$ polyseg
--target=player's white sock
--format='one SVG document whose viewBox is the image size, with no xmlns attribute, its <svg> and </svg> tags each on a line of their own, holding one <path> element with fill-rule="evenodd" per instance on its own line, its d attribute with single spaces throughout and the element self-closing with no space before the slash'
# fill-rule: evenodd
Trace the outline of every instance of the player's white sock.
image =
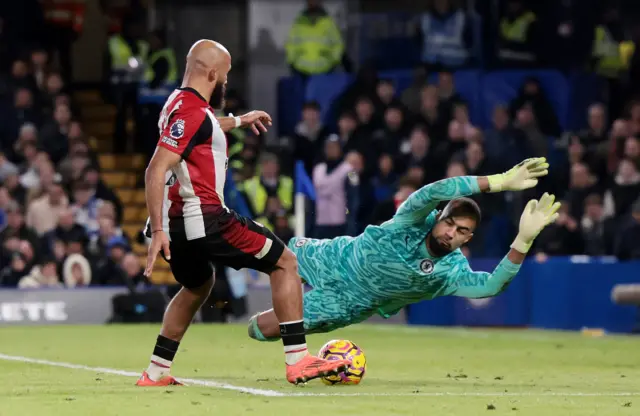
<svg viewBox="0 0 640 416">
<path fill-rule="evenodd" d="M 147 372 L 148 376 L 152 381 L 156 381 L 170 374 L 171 365 L 180 344 L 178 341 L 172 340 L 162 335 L 159 335 L 156 342 Z"/>
<path fill-rule="evenodd" d="M 286 322 L 280 323 L 280 333 L 284 345 L 285 361 L 287 365 L 294 365 L 304 357 L 308 352 L 305 335 L 303 321 L 298 321 Z"/>
<path fill-rule="evenodd" d="M 152 354 L 150 363 L 147 369 L 147 373 L 149 377 L 152 381 L 156 381 L 166 376 L 170 375 L 170 372 L 172 361 L 167 360 Z"/>
<path fill-rule="evenodd" d="M 307 344 L 305 342 L 304 344 L 292 345 L 284 347 L 285 355 L 285 361 L 287 365 L 293 365 L 300 361 L 304 356 L 308 354 Z"/>
</svg>

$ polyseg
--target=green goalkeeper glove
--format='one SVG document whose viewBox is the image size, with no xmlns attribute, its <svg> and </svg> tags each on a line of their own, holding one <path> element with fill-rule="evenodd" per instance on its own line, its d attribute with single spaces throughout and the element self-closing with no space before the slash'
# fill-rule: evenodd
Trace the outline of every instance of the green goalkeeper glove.
<svg viewBox="0 0 640 416">
<path fill-rule="evenodd" d="M 501 174 L 493 175 L 487 177 L 489 184 L 490 192 L 511 191 L 518 191 L 534 187 L 538 182 L 538 178 L 548 174 L 549 165 L 544 158 L 531 158 L 525 160 L 506 172 Z"/>
<path fill-rule="evenodd" d="M 555 221 L 559 215 L 557 212 L 561 204 L 558 202 L 553 203 L 556 197 L 545 192 L 539 201 L 535 200 L 529 201 L 525 208 L 520 220 L 518 234 L 511 245 L 512 248 L 523 254 L 528 252 L 534 240 L 539 234 L 545 226 Z"/>
</svg>

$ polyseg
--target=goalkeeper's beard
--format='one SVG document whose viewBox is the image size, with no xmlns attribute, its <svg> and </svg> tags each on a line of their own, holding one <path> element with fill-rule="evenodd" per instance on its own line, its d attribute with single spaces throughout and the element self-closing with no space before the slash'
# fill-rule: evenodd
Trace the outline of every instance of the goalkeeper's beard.
<svg viewBox="0 0 640 416">
<path fill-rule="evenodd" d="M 443 257 L 451 253 L 453 250 L 452 248 L 448 248 L 441 244 L 438 239 L 433 236 L 433 233 L 429 233 L 427 237 L 427 245 L 430 252 L 433 256 L 438 257 Z"/>
</svg>

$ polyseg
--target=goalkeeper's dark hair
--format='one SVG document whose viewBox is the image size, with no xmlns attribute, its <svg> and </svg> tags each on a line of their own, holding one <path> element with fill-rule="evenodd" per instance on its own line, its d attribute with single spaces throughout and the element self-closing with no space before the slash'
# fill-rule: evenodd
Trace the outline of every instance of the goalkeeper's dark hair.
<svg viewBox="0 0 640 416">
<path fill-rule="evenodd" d="M 462 197 L 450 201 L 442 211 L 440 219 L 445 219 L 451 217 L 463 217 L 472 218 L 476 223 L 476 228 L 480 223 L 482 218 L 481 209 L 475 201 L 466 197 Z"/>
</svg>

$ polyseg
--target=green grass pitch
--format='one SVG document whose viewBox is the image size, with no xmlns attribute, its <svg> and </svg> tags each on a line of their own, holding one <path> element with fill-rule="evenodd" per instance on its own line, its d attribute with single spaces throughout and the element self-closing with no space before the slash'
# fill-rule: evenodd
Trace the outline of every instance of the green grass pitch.
<svg viewBox="0 0 640 416">
<path fill-rule="evenodd" d="M 340 338 L 351 340 L 364 349 L 368 362 L 367 374 L 360 386 L 325 386 L 317 379 L 300 388 L 285 382 L 281 343 L 259 343 L 247 338 L 246 327 L 235 325 L 193 325 L 183 342 L 173 367 L 173 375 L 196 380 L 186 387 L 140 389 L 134 386 L 135 378 L 147 365 L 159 326 L 116 326 L 0 327 L 0 416 L 27 415 L 180 415 L 331 415 L 545 415 L 636 415 L 640 413 L 640 339 L 621 336 L 590 338 L 579 334 L 520 330 L 479 330 L 360 325 L 329 334 L 308 337 L 310 349 L 314 352 L 329 339 Z M 32 363 L 14 357 L 25 357 L 49 362 Z M 80 368 L 62 368 L 59 363 L 78 364 Z"/>
</svg>

